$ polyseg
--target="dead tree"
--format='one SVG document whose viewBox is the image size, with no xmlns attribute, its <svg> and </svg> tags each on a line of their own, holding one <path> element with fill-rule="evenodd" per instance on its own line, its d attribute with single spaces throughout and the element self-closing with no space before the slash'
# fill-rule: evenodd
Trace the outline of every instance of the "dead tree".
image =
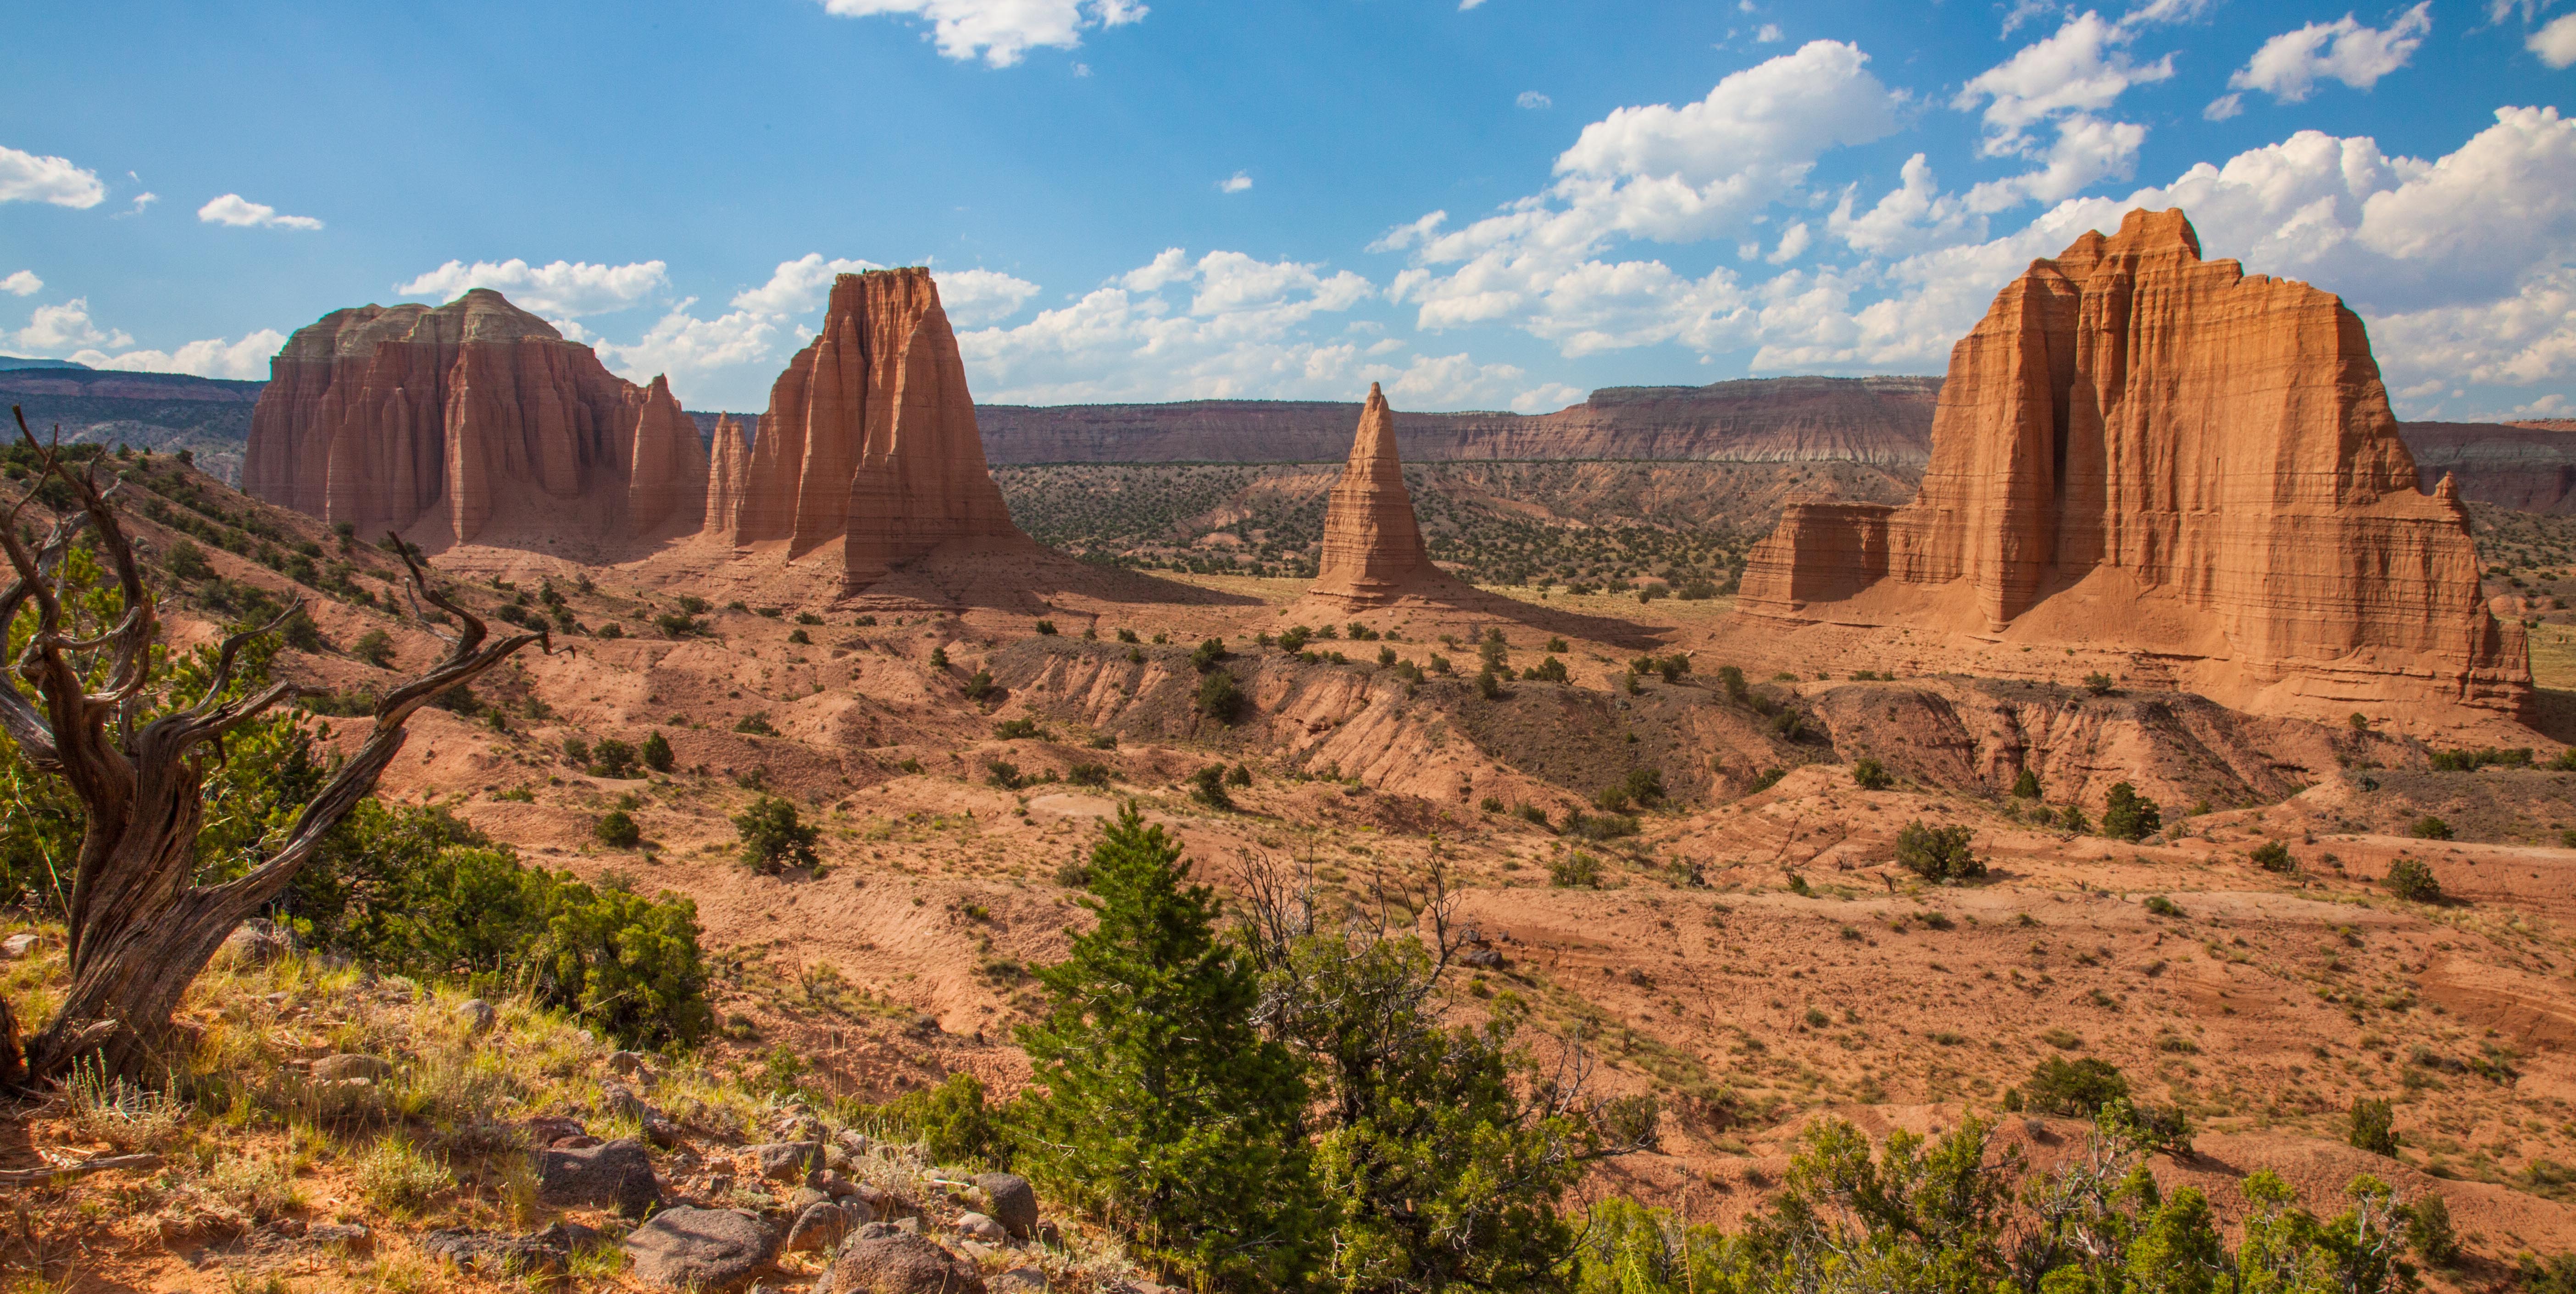
<svg viewBox="0 0 2576 1294">
<path fill-rule="evenodd" d="M 404 743 L 408 718 L 439 695 L 478 676 L 530 644 L 552 651 L 546 633 L 517 634 L 486 645 L 486 623 L 433 586 L 408 544 L 389 542 L 404 560 L 415 616 L 424 598 L 464 627 L 453 635 L 431 628 L 451 649 L 436 666 L 388 691 L 375 706 L 371 731 L 306 805 L 277 850 L 238 877 L 218 884 L 198 883 L 196 844 L 204 814 L 201 782 L 222 757 L 224 736 L 304 692 L 280 682 L 227 700 L 243 650 L 301 608 L 300 600 L 270 624 L 224 638 L 204 692 L 180 709 L 139 724 L 153 702 L 155 605 L 129 542 L 90 466 L 74 471 L 53 447 L 38 444 L 19 413 L 18 430 L 40 459 L 35 485 L 51 477 L 70 489 L 73 503 L 32 550 L 17 526 L 35 486 L 0 514 L 0 538 L 15 578 L 0 594 L 0 631 L 32 607 L 35 628 L 13 665 L 37 695 L 0 683 L 0 723 L 35 768 L 62 778 L 82 805 L 86 819 L 66 915 L 71 983 L 54 1018 L 20 1048 L 15 1021 L 0 1001 L 0 1082 L 29 1085 L 61 1079 L 81 1057 L 95 1055 L 106 1074 L 145 1078 L 169 1036 L 178 1000 L 232 930 L 284 890 L 336 824 L 366 796 Z M 85 637 L 65 603 L 64 559 L 85 529 L 123 597 L 119 622 Z"/>
</svg>

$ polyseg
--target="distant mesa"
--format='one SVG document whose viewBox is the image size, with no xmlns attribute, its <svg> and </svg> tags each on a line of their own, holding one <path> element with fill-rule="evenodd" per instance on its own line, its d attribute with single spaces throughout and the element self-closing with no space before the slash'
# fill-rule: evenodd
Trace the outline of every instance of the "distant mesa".
<svg viewBox="0 0 2576 1294">
<path fill-rule="evenodd" d="M 702 513 L 707 463 L 694 426 L 660 377 L 644 388 L 610 375 L 589 346 L 564 340 L 552 326 L 485 288 L 442 306 L 367 306 L 336 311 L 295 333 L 277 357 L 255 410 L 243 468 L 243 487 L 253 496 L 374 535 L 391 530 L 435 550 L 455 545 L 562 546 L 596 557 L 695 528 Z"/>
<path fill-rule="evenodd" d="M 1474 591 L 1432 563 L 1419 528 L 1396 446 L 1394 416 L 1378 384 L 1372 382 L 1345 469 L 1330 495 L 1323 531 L 1318 577 L 1306 596 L 1351 610 L 1383 608 L 1407 599 L 1457 599 Z"/>
<path fill-rule="evenodd" d="M 1998 647 L 1975 672 L 2048 674 L 2052 661 L 2013 648 L 2118 649 L 2178 685 L 2250 711 L 2338 718 L 2357 705 L 2440 705 L 2505 717 L 2523 713 L 2531 688 L 2521 628 L 2499 623 L 2480 602 L 2477 559 L 2462 506 L 2447 481 L 2427 496 L 2397 428 L 2361 321 L 2334 296 L 2299 282 L 2244 275 L 2235 260 L 2202 261 L 2196 233 L 2180 211 L 2132 211 L 2111 239 L 2089 231 L 2056 259 L 2035 261 L 1955 348 L 1932 430 L 1931 459 L 1917 500 L 1905 505 L 1797 502 L 1751 556 L 1738 608 L 1757 623 L 1857 627 L 1856 653 L 1893 650 L 1895 634 L 1919 631 L 1904 650 L 1925 655 L 1927 630 Z"/>
<path fill-rule="evenodd" d="M 836 543 L 849 590 L 863 589 L 902 565 L 960 540 L 1027 541 L 1014 525 L 987 467 L 958 347 L 929 270 L 908 268 L 839 275 L 834 283 L 823 331 L 777 378 L 756 439 L 730 419 L 719 424 L 704 518 L 705 534 L 741 549 L 782 545 L 790 562 Z"/>
</svg>

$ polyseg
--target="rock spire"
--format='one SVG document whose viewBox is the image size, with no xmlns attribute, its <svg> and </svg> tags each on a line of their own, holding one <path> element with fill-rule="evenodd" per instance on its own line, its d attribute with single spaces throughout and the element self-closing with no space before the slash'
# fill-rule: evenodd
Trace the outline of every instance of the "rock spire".
<svg viewBox="0 0 2576 1294">
<path fill-rule="evenodd" d="M 2182 665 L 2179 682 L 2247 709 L 2341 711 L 2354 702 L 2435 701 L 2519 714 L 2530 680 L 2520 628 L 2499 624 L 2480 603 L 2477 559 L 2462 507 L 2447 486 L 2421 494 L 2360 320 L 2333 295 L 2299 282 L 2243 274 L 2235 260 L 2206 261 L 2183 213 L 2131 211 L 2112 238 L 2088 231 L 2056 259 L 2035 261 L 1954 349 L 1933 427 L 1930 465 L 1917 498 L 1905 506 L 1797 503 L 1750 557 L 1738 610 L 1774 620 L 1952 631 L 1989 642 L 2114 647 Z"/>
<path fill-rule="evenodd" d="M 643 388 L 610 375 L 593 352 L 489 289 L 476 289 L 443 306 L 367 306 L 333 312 L 296 333 L 272 362 L 272 377 L 255 408 L 243 472 L 244 489 L 256 497 L 376 535 L 390 529 L 434 548 L 464 542 L 512 545 L 570 540 L 615 547 L 650 538 L 700 516 L 707 465 L 695 429 L 661 378 Z"/>
<path fill-rule="evenodd" d="M 823 331 L 780 375 L 749 451 L 720 433 L 704 522 L 707 533 L 739 546 L 783 543 L 791 561 L 838 540 L 850 588 L 865 587 L 898 566 L 956 539 L 1019 536 L 986 465 L 957 344 L 928 269 L 908 268 L 840 275 L 834 283 Z"/>
<path fill-rule="evenodd" d="M 1415 517 L 1397 449 L 1394 416 L 1378 384 L 1372 382 L 1346 467 L 1331 493 L 1324 526 L 1318 577 L 1308 596 L 1337 602 L 1353 609 L 1386 606 L 1406 597 L 1466 592 L 1465 588 L 1431 562 Z"/>
</svg>

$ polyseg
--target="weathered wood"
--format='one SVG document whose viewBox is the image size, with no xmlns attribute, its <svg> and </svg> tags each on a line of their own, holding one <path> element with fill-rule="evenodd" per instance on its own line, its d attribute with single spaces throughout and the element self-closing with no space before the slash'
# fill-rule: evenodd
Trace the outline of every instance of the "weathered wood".
<svg viewBox="0 0 2576 1294">
<path fill-rule="evenodd" d="M 152 1154 L 130 1154 L 97 1157 L 74 1164 L 30 1169 L 0 1170 L 0 1187 L 33 1185 L 73 1178 L 104 1171 L 142 1171 L 160 1168 L 163 1161 L 161 1156 Z"/>
</svg>

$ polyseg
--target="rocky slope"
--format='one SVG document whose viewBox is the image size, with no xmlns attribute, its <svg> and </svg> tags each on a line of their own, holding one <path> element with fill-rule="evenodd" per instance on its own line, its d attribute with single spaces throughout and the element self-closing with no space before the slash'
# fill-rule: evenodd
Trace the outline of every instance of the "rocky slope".
<svg viewBox="0 0 2576 1294">
<path fill-rule="evenodd" d="M 2454 493 L 2420 494 L 2359 320 L 2333 296 L 2302 283 L 2245 275 L 2234 261 L 2205 262 L 2183 213 L 2136 211 L 2109 240 L 2092 232 L 2004 289 L 1980 325 L 1954 349 L 1922 491 L 1911 505 L 1794 504 L 1748 563 L 1741 610 L 1776 624 L 1868 626 L 1895 637 L 1936 633 L 2037 645 L 2124 649 L 2180 666 L 2183 686 L 2258 712 L 2339 712 L 2360 706 L 2425 722 L 2424 705 L 2518 716 L 2529 701 L 2529 674 L 2520 626 L 2500 626 L 2479 599 L 2477 551 Z"/>
<path fill-rule="evenodd" d="M 457 544 L 576 545 L 587 552 L 611 553 L 699 519 L 706 460 L 693 426 L 660 378 L 644 389 L 610 375 L 590 347 L 564 340 L 553 327 L 485 288 L 440 307 L 373 305 L 335 312 L 296 333 L 277 357 L 253 418 L 242 480 L 253 496 L 374 535 L 390 529 L 435 549 Z"/>
<path fill-rule="evenodd" d="M 228 482 L 238 479 L 242 454 L 263 383 L 202 378 L 183 374 L 112 372 L 41 361 L 14 361 L 14 366 L 0 370 L 0 403 L 19 407 L 40 435 L 58 431 L 67 443 L 126 444 L 158 452 L 188 451 L 197 463 Z"/>
</svg>

